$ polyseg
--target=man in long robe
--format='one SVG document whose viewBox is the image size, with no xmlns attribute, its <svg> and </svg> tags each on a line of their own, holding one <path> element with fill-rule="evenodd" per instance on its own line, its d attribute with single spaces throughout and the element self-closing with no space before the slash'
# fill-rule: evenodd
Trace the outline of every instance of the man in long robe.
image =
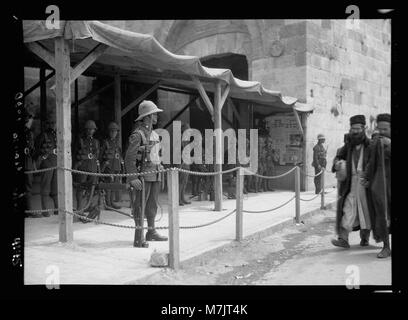
<svg viewBox="0 0 408 320">
<path fill-rule="evenodd" d="M 366 167 L 368 160 L 368 149 L 370 141 L 365 132 L 365 127 L 366 123 L 364 115 L 357 115 L 350 118 L 350 133 L 348 142 L 343 147 L 339 149 L 334 161 L 332 171 L 335 172 L 340 169 L 340 160 L 346 161 L 346 171 L 347 175 L 345 179 L 339 183 L 339 198 L 337 202 L 336 225 L 336 231 L 338 239 L 332 239 L 332 244 L 339 247 L 348 248 L 350 247 L 348 239 L 350 232 L 360 230 L 360 246 L 367 246 L 369 242 L 371 223 L 366 190 L 360 180 Z"/>
<path fill-rule="evenodd" d="M 390 229 L 391 201 L 391 114 L 379 114 L 377 117 L 377 127 L 378 135 L 372 141 L 370 145 L 369 159 L 362 184 L 367 187 L 367 190 L 370 195 L 369 202 L 371 216 L 373 235 L 376 242 L 383 242 L 383 248 L 377 256 L 379 258 L 385 258 L 391 255 L 390 243 L 389 239 Z"/>
</svg>

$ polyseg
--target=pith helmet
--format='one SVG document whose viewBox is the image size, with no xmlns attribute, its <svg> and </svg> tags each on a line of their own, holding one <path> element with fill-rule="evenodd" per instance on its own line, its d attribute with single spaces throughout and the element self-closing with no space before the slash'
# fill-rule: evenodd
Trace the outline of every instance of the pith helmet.
<svg viewBox="0 0 408 320">
<path fill-rule="evenodd" d="M 115 130 L 119 130 L 119 127 L 117 123 L 115 122 L 110 122 L 109 126 L 108 124 L 108 129 L 110 130 L 114 129 Z"/>
<path fill-rule="evenodd" d="M 87 129 L 97 129 L 95 122 L 92 120 L 88 120 L 87 122 L 86 120 L 85 127 Z"/>
<path fill-rule="evenodd" d="M 158 108 L 152 101 L 145 100 L 141 102 L 138 109 L 139 116 L 138 117 L 135 121 L 139 121 L 140 120 L 146 116 L 155 113 L 162 112 L 163 110 Z"/>
<path fill-rule="evenodd" d="M 318 140 L 323 139 L 325 139 L 325 136 L 322 134 L 318 134 L 317 138 Z"/>
</svg>

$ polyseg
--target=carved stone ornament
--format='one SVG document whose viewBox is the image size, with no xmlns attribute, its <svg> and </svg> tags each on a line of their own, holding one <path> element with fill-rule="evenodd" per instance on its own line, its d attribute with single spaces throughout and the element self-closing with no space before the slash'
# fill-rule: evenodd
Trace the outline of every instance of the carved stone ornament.
<svg viewBox="0 0 408 320">
<path fill-rule="evenodd" d="M 272 42 L 270 52 L 271 56 L 276 57 L 278 57 L 282 55 L 284 48 L 284 47 L 281 41 L 279 40 L 277 40 Z"/>
</svg>

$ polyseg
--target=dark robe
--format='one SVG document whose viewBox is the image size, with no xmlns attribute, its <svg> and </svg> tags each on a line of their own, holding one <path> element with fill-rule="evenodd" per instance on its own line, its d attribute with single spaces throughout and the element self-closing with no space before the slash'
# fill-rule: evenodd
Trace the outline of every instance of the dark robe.
<svg viewBox="0 0 408 320">
<path fill-rule="evenodd" d="M 390 224 L 386 221 L 390 222 L 391 208 L 391 142 L 387 143 L 383 140 L 389 139 L 375 138 L 370 145 L 369 158 L 365 173 L 365 178 L 369 183 L 367 191 L 370 195 L 369 199 L 370 216 L 372 223 L 373 236 L 376 242 L 384 241 L 390 232 Z M 384 157 L 382 157 L 382 150 L 384 150 Z M 380 143 L 382 139 L 384 143 Z"/>
<path fill-rule="evenodd" d="M 346 179 L 338 184 L 338 196 L 336 218 L 336 231 L 339 235 L 343 213 L 343 209 L 346 198 L 349 193 L 351 188 L 352 166 L 352 154 L 353 146 L 348 142 L 342 147 L 338 150 L 333 162 L 332 170 L 333 174 L 335 171 L 334 167 L 334 163 L 338 160 L 346 160 L 346 165 L 347 175 Z M 365 171 L 366 166 L 368 162 L 369 154 L 368 150 L 370 143 L 370 139 L 366 136 L 362 144 L 363 144 L 365 150 L 363 156 L 363 171 Z M 353 228 L 353 231 L 356 231 L 360 229 L 360 226 L 358 226 Z M 366 197 L 370 196 L 368 192 Z M 367 200 L 370 204 L 370 200 L 369 198 Z"/>
</svg>

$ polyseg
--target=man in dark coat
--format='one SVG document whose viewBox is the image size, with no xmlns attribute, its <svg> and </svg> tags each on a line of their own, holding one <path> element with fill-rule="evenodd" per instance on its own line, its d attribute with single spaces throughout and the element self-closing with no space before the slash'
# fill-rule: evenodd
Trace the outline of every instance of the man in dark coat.
<svg viewBox="0 0 408 320">
<path fill-rule="evenodd" d="M 339 149 L 333 163 L 332 172 L 340 170 L 342 159 L 346 164 L 346 178 L 339 183 L 339 198 L 337 202 L 336 225 L 336 232 L 339 238 L 331 241 L 333 245 L 345 248 L 349 248 L 348 236 L 349 232 L 360 230 L 361 246 L 367 246 L 369 241 L 369 237 L 371 225 L 366 189 L 361 184 L 360 178 L 362 177 L 368 161 L 368 149 L 370 141 L 365 132 L 365 119 L 364 115 L 357 115 L 350 118 L 350 133 L 348 141 L 343 147 Z"/>
<path fill-rule="evenodd" d="M 383 250 L 376 256 L 379 258 L 385 258 L 391 255 L 389 238 L 390 228 L 391 202 L 391 114 L 379 114 L 377 117 L 377 125 L 378 135 L 372 141 L 370 145 L 369 160 L 366 167 L 364 178 L 362 184 L 367 187 L 367 190 L 370 195 L 369 199 L 373 236 L 376 242 L 383 242 Z"/>
</svg>

